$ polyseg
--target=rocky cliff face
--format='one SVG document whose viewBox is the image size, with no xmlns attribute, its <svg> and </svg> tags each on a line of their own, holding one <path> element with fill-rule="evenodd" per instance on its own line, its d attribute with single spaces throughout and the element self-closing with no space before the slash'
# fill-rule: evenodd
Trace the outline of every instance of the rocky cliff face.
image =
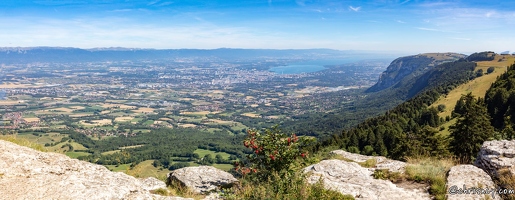
<svg viewBox="0 0 515 200">
<path fill-rule="evenodd" d="M 445 62 L 449 62 L 457 60 L 465 57 L 465 55 L 453 53 L 428 53 L 426 54 L 421 54 L 412 56 L 408 56 L 395 59 L 380 76 L 378 82 L 373 86 L 368 89 L 367 92 L 377 92 L 395 85 L 407 77 L 415 77 L 422 74 L 427 71 L 433 67 Z"/>
<path fill-rule="evenodd" d="M 0 189 L 1 199 L 184 199 L 179 197 L 166 197 L 153 194 L 149 191 L 161 188 L 166 187 L 165 183 L 159 180 L 152 178 L 140 180 L 120 172 L 112 172 L 103 166 L 73 159 L 61 154 L 40 152 L 29 148 L 20 146 L 6 141 L 0 140 Z"/>
</svg>

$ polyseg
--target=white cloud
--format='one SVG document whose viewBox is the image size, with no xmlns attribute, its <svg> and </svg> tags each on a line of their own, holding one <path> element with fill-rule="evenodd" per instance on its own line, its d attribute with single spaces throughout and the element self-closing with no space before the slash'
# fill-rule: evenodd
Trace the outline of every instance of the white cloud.
<svg viewBox="0 0 515 200">
<path fill-rule="evenodd" d="M 430 31 L 440 31 L 440 30 L 428 28 L 417 27 L 417 29 L 421 30 Z"/>
<path fill-rule="evenodd" d="M 406 0 L 400 3 L 402 5 L 411 1 L 412 0 Z"/>
<path fill-rule="evenodd" d="M 489 18 L 496 14 L 496 12 L 492 11 L 491 12 L 487 12 L 485 15 L 485 17 Z"/>
<path fill-rule="evenodd" d="M 238 48 L 277 48 L 281 49 L 292 48 L 337 47 L 334 42 L 300 34 L 291 34 L 259 30 L 247 27 L 221 26 L 206 23 L 180 24 L 139 24 L 126 19 L 109 17 L 101 19 L 69 19 L 65 20 L 51 19 L 10 19 L 0 18 L 0 28 L 10 30 L 0 32 L 0 46 L 56 46 L 85 48 L 106 47 L 151 48 L 165 49 L 174 48 L 219 48 L 223 47 Z"/>
<path fill-rule="evenodd" d="M 404 24 L 407 23 L 401 20 L 396 20 L 396 22 Z"/>
<path fill-rule="evenodd" d="M 458 33 L 460 32 L 446 30 L 438 29 L 431 28 L 417 27 L 417 29 L 427 31 L 439 32 L 448 33 Z"/>
<path fill-rule="evenodd" d="M 469 41 L 472 39 L 470 38 L 464 38 L 454 37 L 449 38 L 451 39 L 458 40 L 462 40 Z"/>
<path fill-rule="evenodd" d="M 357 7 L 349 6 L 349 9 L 353 11 L 358 12 L 361 8 L 362 7 Z"/>
<path fill-rule="evenodd" d="M 147 4 L 148 5 L 150 5 L 148 6 L 152 5 L 156 4 L 160 2 L 160 0 L 154 0 L 156 1 L 152 1 Z"/>
</svg>

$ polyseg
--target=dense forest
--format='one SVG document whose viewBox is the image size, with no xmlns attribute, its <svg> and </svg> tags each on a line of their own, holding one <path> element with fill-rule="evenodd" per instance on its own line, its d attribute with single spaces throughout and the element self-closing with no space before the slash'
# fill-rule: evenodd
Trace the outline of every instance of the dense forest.
<svg viewBox="0 0 515 200">
<path fill-rule="evenodd" d="M 115 165 L 119 164 L 136 163 L 146 160 L 158 160 L 162 165 L 166 167 L 173 161 L 199 161 L 203 160 L 193 153 L 197 148 L 221 152 L 225 152 L 233 155 L 230 160 L 214 160 L 209 163 L 230 163 L 229 161 L 250 153 L 241 143 L 243 139 L 244 135 L 220 134 L 216 134 L 204 132 L 192 129 L 182 128 L 170 129 L 165 128 L 161 129 L 153 130 L 149 133 L 142 133 L 132 137 L 115 137 L 103 140 L 93 140 L 83 134 L 71 131 L 66 133 L 70 138 L 88 148 L 87 152 L 92 155 L 79 157 L 79 159 L 85 160 L 99 164 Z M 101 154 L 101 153 L 120 149 L 124 150 L 109 154 Z M 123 148 L 125 147 L 133 147 L 131 148 Z"/>
<path fill-rule="evenodd" d="M 507 72 L 500 76 L 487 92 L 484 99 L 488 112 L 491 117 L 491 123 L 495 130 L 501 134 L 503 138 L 510 139 L 515 139 L 515 131 L 512 129 L 515 124 L 515 64 L 509 67 Z"/>
</svg>

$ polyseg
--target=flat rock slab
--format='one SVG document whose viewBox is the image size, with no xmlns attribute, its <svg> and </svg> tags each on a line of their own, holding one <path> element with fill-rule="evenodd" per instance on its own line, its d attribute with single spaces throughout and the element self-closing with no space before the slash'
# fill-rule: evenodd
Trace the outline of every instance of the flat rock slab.
<svg viewBox="0 0 515 200">
<path fill-rule="evenodd" d="M 373 170 L 378 169 L 387 169 L 392 172 L 397 172 L 404 173 L 407 164 L 404 162 L 395 160 L 387 159 L 386 157 L 380 156 L 369 156 L 358 154 L 348 152 L 341 150 L 330 151 L 331 154 L 339 155 L 347 159 L 351 160 L 355 162 L 364 162 L 371 159 L 375 159 L 376 161 L 376 165 L 373 169 Z"/>
<path fill-rule="evenodd" d="M 197 193 L 204 194 L 222 188 L 228 188 L 239 181 L 231 174 L 224 171 L 211 166 L 200 166 L 198 167 L 187 167 L 175 170 L 170 173 L 168 179 L 169 182 L 179 181 L 183 185 L 191 189 Z"/>
<path fill-rule="evenodd" d="M 6 141 L 0 140 L 0 194 L 2 199 L 116 199 L 184 199 L 179 197 L 168 197 L 156 195 L 149 192 L 150 188 L 154 189 L 156 185 L 162 186 L 164 185 L 153 180 L 152 187 L 147 186 L 139 180 L 133 177 L 120 172 L 111 172 L 106 167 L 75 159 L 72 159 L 62 154 L 41 152 Z"/>
<path fill-rule="evenodd" d="M 486 172 L 479 168 L 472 165 L 458 165 L 452 167 L 449 172 L 447 179 L 447 200 L 475 200 L 488 199 L 501 200 L 500 196 L 494 192 L 497 187 L 490 176 Z"/>
<path fill-rule="evenodd" d="M 317 164 L 312 165 L 305 168 L 303 172 L 312 174 L 308 178 L 308 182 L 312 184 L 318 182 L 321 177 L 326 189 L 337 191 L 343 194 L 349 194 L 353 196 L 357 199 L 408 199 L 412 200 L 423 199 L 430 199 L 430 195 L 426 191 L 417 189 L 412 190 L 408 189 L 400 188 L 391 182 L 386 180 L 375 179 L 371 176 L 373 172 L 366 168 L 361 167 L 359 164 L 340 160 L 324 160 Z"/>
</svg>

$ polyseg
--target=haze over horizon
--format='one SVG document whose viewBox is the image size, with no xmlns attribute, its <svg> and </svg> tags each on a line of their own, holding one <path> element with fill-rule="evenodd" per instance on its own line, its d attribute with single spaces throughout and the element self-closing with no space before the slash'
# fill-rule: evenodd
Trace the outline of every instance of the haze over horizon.
<svg viewBox="0 0 515 200">
<path fill-rule="evenodd" d="M 405 0 L 396 1 L 382 0 L 363 1 L 255 0 L 237 1 L 203 0 L 189 1 L 153 0 L 155 1 L 95 0 L 74 1 L 68 0 L 48 0 L 26 1 L 9 0 L 0 2 L 0 27 L 3 31 L 0 38 L 0 46 L 13 47 L 55 46 L 85 48 L 112 47 L 169 49 L 191 48 L 198 49 L 233 48 L 288 49 L 325 48 L 347 50 L 387 51 L 391 50 L 414 53 L 425 52 L 436 52 L 515 51 L 515 2 L 505 1 L 461 1 L 457 0 L 431 1 Z"/>
</svg>

